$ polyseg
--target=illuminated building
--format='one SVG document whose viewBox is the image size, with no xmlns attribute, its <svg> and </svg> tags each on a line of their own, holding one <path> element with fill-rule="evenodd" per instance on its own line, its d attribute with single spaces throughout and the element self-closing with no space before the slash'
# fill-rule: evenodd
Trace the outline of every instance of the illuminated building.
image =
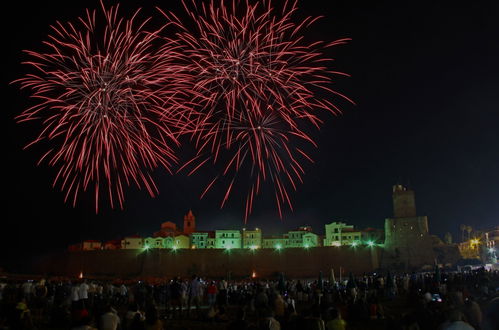
<svg viewBox="0 0 499 330">
<path fill-rule="evenodd" d="M 283 235 L 284 241 L 284 247 L 289 248 L 300 248 L 304 247 L 304 235 L 312 232 L 312 228 L 309 226 L 304 226 L 299 228 L 298 229 L 298 230 L 289 231 L 288 233 Z"/>
<path fill-rule="evenodd" d="M 124 249 L 142 249 L 143 247 L 144 241 L 143 243 L 143 238 L 138 235 L 134 235 L 126 237 L 125 238 L 121 240 L 121 248 Z"/>
<path fill-rule="evenodd" d="M 215 234 L 213 232 L 209 232 L 207 240 L 207 248 L 210 249 L 214 249 L 216 246 L 216 241 Z"/>
<path fill-rule="evenodd" d="M 190 234 L 190 241 L 191 247 L 202 249 L 207 248 L 208 244 L 208 232 L 194 232 Z"/>
<path fill-rule="evenodd" d="M 340 222 L 333 222 L 325 225 L 325 233 L 324 246 L 338 246 L 342 245 L 341 242 L 341 233 L 343 229 L 352 229 L 355 227 L 352 225 L 347 225 L 346 223 Z"/>
<path fill-rule="evenodd" d="M 285 241 L 284 238 L 281 236 L 271 236 L 269 237 L 264 237 L 262 240 L 262 247 L 268 249 L 275 249 L 276 247 L 280 249 L 283 248 L 284 248 L 285 244 L 284 245 Z"/>
<path fill-rule="evenodd" d="M 112 241 L 107 241 L 104 245 L 104 249 L 107 250 L 116 250 L 121 248 L 121 240 L 110 240 Z"/>
<path fill-rule="evenodd" d="M 303 235 L 303 247 L 316 247 L 320 245 L 319 242 L 319 237 L 317 234 L 310 232 L 308 232 Z"/>
<path fill-rule="evenodd" d="M 165 239 L 162 237 L 149 237 L 144 239 L 144 247 L 146 246 L 150 248 L 165 248 L 164 242 L 165 244 Z"/>
<path fill-rule="evenodd" d="M 242 247 L 245 248 L 249 248 L 253 247 L 260 248 L 262 247 L 262 233 L 260 229 L 259 228 L 255 228 L 255 230 L 248 230 L 244 228 L 243 227 L 242 238 Z"/>
<path fill-rule="evenodd" d="M 185 235 L 179 235 L 174 237 L 174 242 L 173 247 L 177 248 L 178 249 L 189 249 L 190 247 L 190 241 L 189 236 Z"/>
<path fill-rule="evenodd" d="M 357 245 L 362 243 L 361 239 L 362 235 L 361 231 L 353 229 L 354 228 L 343 228 L 340 235 L 341 241 L 341 245 L 350 245 L 355 244 Z"/>
<path fill-rule="evenodd" d="M 220 249 L 226 249 L 241 248 L 242 244 L 241 239 L 241 232 L 238 230 L 215 230 L 215 248 Z"/>
</svg>

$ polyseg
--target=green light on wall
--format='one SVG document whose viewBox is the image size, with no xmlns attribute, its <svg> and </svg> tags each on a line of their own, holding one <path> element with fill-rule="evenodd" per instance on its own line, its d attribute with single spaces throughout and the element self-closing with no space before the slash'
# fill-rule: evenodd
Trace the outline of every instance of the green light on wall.
<svg viewBox="0 0 499 330">
<path fill-rule="evenodd" d="M 309 244 L 304 244 L 304 247 L 305 249 L 309 249 L 310 248 Z"/>
<path fill-rule="evenodd" d="M 283 248 L 281 244 L 276 244 L 275 247 L 276 250 L 281 250 Z"/>
<path fill-rule="evenodd" d="M 375 244 L 373 241 L 369 240 L 369 242 L 368 240 L 366 244 L 370 247 L 373 247 Z"/>
<path fill-rule="evenodd" d="M 150 246 L 146 244 L 146 246 L 145 244 L 143 249 L 145 250 L 149 250 L 150 248 Z"/>
<path fill-rule="evenodd" d="M 359 244 L 356 242 L 352 242 L 351 245 L 353 247 L 355 247 Z"/>
</svg>

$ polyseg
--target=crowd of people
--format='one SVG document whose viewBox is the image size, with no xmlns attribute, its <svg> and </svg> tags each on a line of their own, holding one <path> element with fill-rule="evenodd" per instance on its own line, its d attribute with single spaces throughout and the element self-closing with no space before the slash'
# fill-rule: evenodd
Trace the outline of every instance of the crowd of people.
<svg viewBox="0 0 499 330">
<path fill-rule="evenodd" d="M 286 278 L 284 274 L 277 275 L 275 279 L 217 280 L 207 279 L 194 275 L 190 278 L 156 279 L 152 281 L 100 281 L 88 279 L 69 280 L 56 278 L 22 281 L 11 279 L 0 280 L 0 329 L 68 329 L 81 330 L 100 329 L 104 330 L 163 329 L 305 329 L 330 330 L 353 329 L 439 329 L 443 330 L 464 329 L 477 329 L 490 330 L 499 329 L 499 272 L 482 269 L 465 273 L 449 272 L 445 273 L 437 269 L 432 273 L 371 274 L 355 277 L 351 274 L 345 278 L 323 278 L 322 273 L 315 279 L 302 280 Z"/>
</svg>

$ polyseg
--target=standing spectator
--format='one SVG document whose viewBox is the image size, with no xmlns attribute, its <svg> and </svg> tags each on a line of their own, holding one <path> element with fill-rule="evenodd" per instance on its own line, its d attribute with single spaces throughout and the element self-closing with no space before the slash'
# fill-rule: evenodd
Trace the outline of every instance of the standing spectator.
<svg viewBox="0 0 499 330">
<path fill-rule="evenodd" d="M 243 308 L 238 308 L 236 316 L 236 320 L 235 320 L 229 324 L 228 329 L 229 330 L 244 330 L 248 329 L 249 325 L 245 318 L 246 314 Z"/>
<path fill-rule="evenodd" d="M 146 311 L 145 316 L 145 320 L 146 330 L 160 330 L 164 329 L 163 324 L 163 323 L 159 318 L 157 309 L 152 304 Z"/>
<path fill-rule="evenodd" d="M 467 300 L 466 299 L 464 312 L 467 320 L 475 329 L 479 329 L 481 324 L 482 324 L 482 312 L 480 307 L 471 295 Z"/>
<path fill-rule="evenodd" d="M 0 302 L 2 302 L 3 298 L 3 293 L 5 286 L 6 288 L 6 283 L 2 281 L 1 283 L 0 281 Z"/>
<path fill-rule="evenodd" d="M 80 299 L 79 294 L 79 286 L 75 283 L 71 288 L 71 292 L 70 296 L 71 298 L 71 302 L 73 306 L 77 304 L 77 303 Z"/>
<path fill-rule="evenodd" d="M 285 302 L 281 295 L 277 292 L 273 303 L 274 309 L 274 313 L 277 319 L 282 320 L 284 317 L 286 307 L 286 303 Z"/>
<path fill-rule="evenodd" d="M 119 292 L 120 296 L 119 303 L 122 304 L 126 304 L 128 300 L 127 298 L 128 290 L 124 283 L 120 285 Z"/>
<path fill-rule="evenodd" d="M 44 310 L 46 304 L 47 288 L 45 285 L 45 280 L 42 280 L 35 286 L 34 291 L 33 318 L 37 320 L 37 321 L 41 321 L 42 319 L 42 314 Z"/>
<path fill-rule="evenodd" d="M 88 306 L 88 296 L 89 286 L 86 282 L 86 280 L 83 280 L 79 287 L 79 293 L 78 291 L 79 297 L 79 298 L 85 306 Z"/>
<path fill-rule="evenodd" d="M 207 293 L 208 303 L 210 307 L 214 305 L 216 302 L 217 290 L 218 292 L 217 287 L 214 281 L 211 281 L 207 288 Z"/>
<path fill-rule="evenodd" d="M 180 317 L 182 314 L 182 286 L 178 277 L 177 277 L 173 279 L 173 281 L 170 286 L 171 304 L 172 310 L 172 314 L 175 314 L 176 309 L 178 308 Z"/>
<path fill-rule="evenodd" d="M 198 277 L 195 275 L 193 275 L 188 287 L 188 298 L 187 315 L 189 316 L 192 304 L 196 306 L 196 313 L 199 313 L 199 309 L 201 297 L 201 284 Z"/>
<path fill-rule="evenodd" d="M 483 330 L 497 330 L 499 326 L 499 313 L 497 312 L 499 309 L 499 297 L 496 297 L 491 301 L 485 310 L 483 321 Z"/>
<path fill-rule="evenodd" d="M 117 316 L 117 312 L 111 305 L 107 305 L 105 313 L 101 316 L 100 321 L 101 325 L 99 329 L 102 330 L 117 330 L 120 325 L 120 319 L 118 315 Z"/>
<path fill-rule="evenodd" d="M 329 316 L 330 320 L 326 323 L 326 329 L 329 330 L 345 330 L 346 328 L 346 322 L 342 319 L 341 318 L 340 314 L 337 309 L 330 309 L 329 312 Z"/>
<path fill-rule="evenodd" d="M 27 280 L 22 286 L 23 293 L 24 297 L 28 303 L 30 302 L 32 297 L 33 291 L 32 292 L 33 288 L 32 280 Z"/>
<path fill-rule="evenodd" d="M 228 287 L 227 283 L 224 278 L 223 281 L 222 279 L 218 284 L 218 293 L 219 291 L 218 298 L 218 303 L 220 306 L 224 306 L 227 305 L 228 299 L 227 301 L 228 296 L 228 292 L 227 291 Z"/>
<path fill-rule="evenodd" d="M 464 321 L 463 322 L 463 317 L 462 313 L 458 310 L 453 310 L 449 312 L 448 320 L 441 325 L 440 329 L 443 330 L 474 330 L 474 329 L 471 325 Z"/>
<path fill-rule="evenodd" d="M 260 329 L 271 330 L 279 330 L 281 329 L 279 321 L 278 321 L 273 317 L 273 313 L 271 309 L 269 308 L 265 308 L 263 313 L 263 317 L 260 321 L 259 323 L 259 327 Z"/>
</svg>

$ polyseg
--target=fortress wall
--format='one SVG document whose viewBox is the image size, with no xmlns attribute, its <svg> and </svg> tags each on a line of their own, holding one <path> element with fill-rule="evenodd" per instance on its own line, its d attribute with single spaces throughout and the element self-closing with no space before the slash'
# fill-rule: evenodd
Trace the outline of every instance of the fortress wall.
<svg viewBox="0 0 499 330">
<path fill-rule="evenodd" d="M 396 267 L 403 268 L 407 270 L 412 269 L 419 268 L 426 265 L 433 265 L 435 260 L 435 255 L 433 251 L 432 244 L 428 231 L 428 220 L 426 216 L 419 217 L 397 218 L 389 218 L 385 220 L 385 255 L 383 259 L 383 268 L 389 268 Z"/>
<path fill-rule="evenodd" d="M 121 277 L 188 276 L 192 274 L 197 274 L 204 277 L 220 278 L 225 277 L 230 273 L 233 278 L 248 277 L 254 271 L 258 277 L 272 277 L 278 272 L 284 272 L 286 276 L 299 278 L 312 277 L 317 277 L 320 271 L 328 277 L 333 267 L 337 277 L 341 265 L 343 276 L 347 276 L 350 271 L 356 274 L 373 271 L 378 268 L 382 251 L 380 247 L 370 248 L 364 246 L 355 248 L 344 246 L 342 247 L 320 247 L 307 249 L 299 248 L 289 248 L 278 251 L 271 249 L 262 249 L 255 251 L 244 249 L 234 249 L 229 252 L 215 249 L 179 250 L 172 252 L 171 250 L 153 249 L 147 251 L 133 250 L 111 250 L 67 252 L 63 255 L 55 256 L 38 265 L 37 272 L 58 275 L 77 276 L 81 271 L 86 276 Z"/>
</svg>

